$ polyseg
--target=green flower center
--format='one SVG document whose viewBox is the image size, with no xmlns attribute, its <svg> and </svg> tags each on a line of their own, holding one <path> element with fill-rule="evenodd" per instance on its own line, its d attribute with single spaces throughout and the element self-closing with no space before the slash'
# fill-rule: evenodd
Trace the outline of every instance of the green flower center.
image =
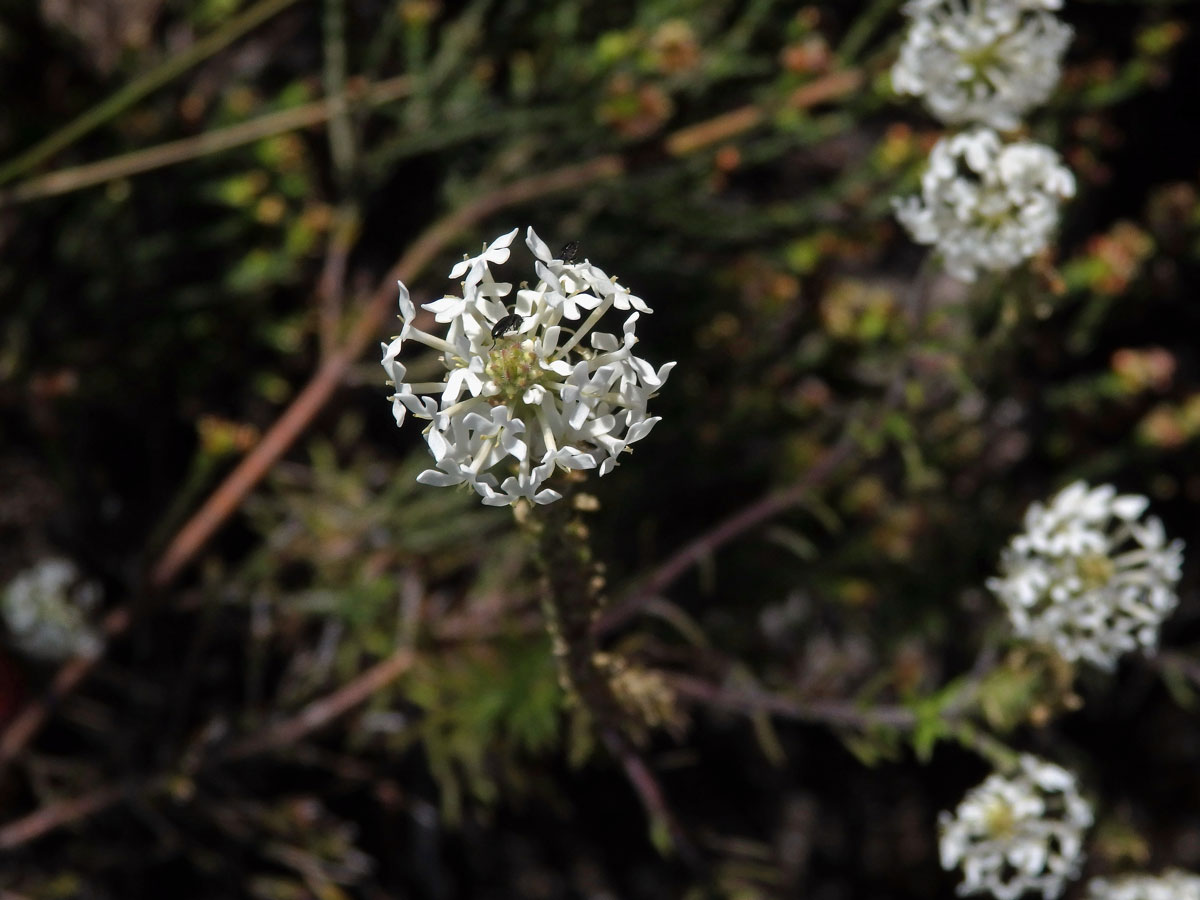
<svg viewBox="0 0 1200 900">
<path fill-rule="evenodd" d="M 1082 580 L 1085 590 L 1093 590 L 1104 586 L 1111 580 L 1116 570 L 1114 563 L 1106 555 L 1092 554 L 1077 559 L 1075 563 L 1077 576 Z"/>
<path fill-rule="evenodd" d="M 995 799 L 989 805 L 985 814 L 986 827 L 989 835 L 994 838 L 1001 839 L 1009 837 L 1015 832 L 1016 820 L 1012 808 L 1009 803 L 1003 800 Z"/>
<path fill-rule="evenodd" d="M 535 385 L 547 386 L 554 378 L 553 374 L 540 366 L 536 355 L 532 350 L 524 348 L 515 339 L 499 338 L 489 353 L 484 369 L 485 375 L 499 387 L 499 393 L 486 398 L 492 406 L 505 406 L 514 411 L 523 405 L 522 397 L 529 388 Z"/>
<path fill-rule="evenodd" d="M 1003 60 L 996 42 L 988 45 L 973 48 L 960 53 L 960 59 L 973 70 L 970 84 L 990 83 L 984 72 Z"/>
</svg>

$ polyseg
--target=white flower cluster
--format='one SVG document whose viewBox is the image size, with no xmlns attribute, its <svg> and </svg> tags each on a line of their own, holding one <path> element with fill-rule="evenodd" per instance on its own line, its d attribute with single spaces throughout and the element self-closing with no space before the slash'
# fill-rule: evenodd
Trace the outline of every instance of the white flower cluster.
<svg viewBox="0 0 1200 900">
<path fill-rule="evenodd" d="M 1012 778 L 995 773 L 969 792 L 952 815 L 944 811 L 939 818 L 941 864 L 947 871 L 961 865 L 964 879 L 957 889 L 959 895 L 988 893 L 1000 900 L 1015 900 L 1030 891 L 1040 892 L 1046 900 L 1058 897 L 1067 881 L 1078 876 L 1083 856 L 1083 835 L 1092 822 L 1091 806 L 1079 795 L 1074 776 L 1063 768 L 1025 754 L 1020 759 L 1020 772 Z"/>
<path fill-rule="evenodd" d="M 1159 625 L 1178 603 L 1175 586 L 1180 577 L 1183 543 L 1178 539 L 1168 542 L 1160 519 L 1143 516 L 1149 499 L 1136 495 L 1119 495 L 1111 485 L 1090 488 L 1081 481 L 1066 487 L 1046 505 L 1034 502 L 1025 515 L 1025 532 L 1013 538 L 1001 556 L 1001 575 L 986 582 L 1006 608 L 1015 632 L 1021 637 L 1053 645 L 1066 660 L 1083 659 L 1110 671 L 1120 655 L 1137 648 L 1154 649 Z"/>
<path fill-rule="evenodd" d="M 1046 245 L 1057 224 L 1060 200 L 1074 195 L 1075 179 L 1051 148 L 1025 140 L 1004 144 L 994 130 L 979 128 L 940 139 L 931 152 L 928 168 L 922 176 L 921 196 L 893 200 L 897 217 L 918 243 L 936 245 L 950 274 L 965 281 L 974 281 L 979 270 L 1004 271 L 1035 255 Z"/>
<path fill-rule="evenodd" d="M 921 96 L 934 114 L 950 125 L 972 125 L 971 130 L 943 138 L 935 145 L 921 183 L 921 196 L 893 201 L 897 217 L 918 243 L 935 245 L 952 277 L 974 282 L 979 270 L 1005 272 L 1044 249 L 1057 225 L 1060 201 L 1075 195 L 1075 180 L 1050 147 L 1028 141 L 1003 139 L 994 131 L 1017 128 L 1024 113 L 1046 99 L 1060 77 L 1060 61 L 1073 32 L 1049 11 L 1060 8 L 1062 0 L 909 0 L 904 9 L 911 23 L 891 76 L 896 91 Z"/>
<path fill-rule="evenodd" d="M 1072 37 L 1072 30 L 1049 11 L 1061 7 L 1061 0 L 912 0 L 903 8 L 911 23 L 891 77 L 896 92 L 922 97 L 930 112 L 948 125 L 977 123 L 1004 130 L 1016 128 L 1024 112 L 1045 101 L 1060 78 L 1062 56 Z"/>
<path fill-rule="evenodd" d="M 536 258 L 537 286 L 518 289 L 512 312 L 504 305 L 513 285 L 494 281 L 489 265 L 507 262 L 516 229 L 492 242 L 479 257 L 463 259 L 449 274 L 462 280 L 462 296 L 448 296 L 423 306 L 449 327 L 443 339 L 413 327 L 416 311 L 404 284 L 399 284 L 402 332 L 383 348 L 382 363 L 397 391 L 392 397 L 395 420 L 401 425 L 407 413 L 431 421 L 424 434 L 437 467 L 420 473 L 419 482 L 439 486 L 469 484 L 487 505 L 510 505 L 523 497 L 542 504 L 559 500 L 562 494 L 542 484 L 558 469 L 599 469 L 601 476 L 610 472 L 629 445 L 645 437 L 660 419 L 647 415 L 647 403 L 664 384 L 674 362 L 656 369 L 632 353 L 638 316 L 652 312 L 643 301 L 591 263 L 556 258 L 530 227 L 525 242 Z M 417 341 L 439 351 L 447 373 L 442 382 L 408 383 L 398 355 L 406 341 Z M 621 335 L 592 330 L 607 311 L 614 309 L 627 313 Z"/>
<path fill-rule="evenodd" d="M 16 576 L 7 586 L 0 597 L 0 611 L 13 645 L 28 655 L 53 661 L 65 659 L 74 655 L 93 656 L 101 650 L 102 639 L 89 624 L 87 614 L 98 603 L 100 587 L 92 582 L 79 583 L 79 573 L 70 561 L 59 558 L 47 558 Z"/>
<path fill-rule="evenodd" d="M 1178 870 L 1168 870 L 1158 877 L 1145 875 L 1127 875 L 1115 879 L 1095 878 L 1088 884 L 1088 900 L 1200 900 L 1200 876 Z"/>
</svg>

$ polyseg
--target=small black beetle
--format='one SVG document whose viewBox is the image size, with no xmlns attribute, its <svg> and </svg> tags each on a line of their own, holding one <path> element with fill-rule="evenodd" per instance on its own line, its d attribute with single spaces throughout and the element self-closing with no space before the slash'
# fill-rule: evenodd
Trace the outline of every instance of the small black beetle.
<svg viewBox="0 0 1200 900">
<path fill-rule="evenodd" d="M 491 331 L 491 335 L 494 339 L 498 338 L 511 331 L 514 331 L 520 328 L 523 322 L 523 317 L 514 313 L 501 317 L 494 325 Z"/>
<path fill-rule="evenodd" d="M 559 258 L 565 263 L 574 263 L 579 249 L 579 241 L 573 240 L 564 245 L 559 254 Z"/>
</svg>

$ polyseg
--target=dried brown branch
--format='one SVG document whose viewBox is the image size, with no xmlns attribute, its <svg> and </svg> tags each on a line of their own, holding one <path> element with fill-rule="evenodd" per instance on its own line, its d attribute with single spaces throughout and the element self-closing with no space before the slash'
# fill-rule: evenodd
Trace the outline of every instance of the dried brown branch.
<svg viewBox="0 0 1200 900">
<path fill-rule="evenodd" d="M 666 829 L 675 851 L 686 865 L 695 872 L 701 872 L 705 866 L 703 858 L 685 832 L 669 805 L 659 782 L 644 760 L 624 737 L 614 729 L 606 729 L 601 732 L 601 736 L 608 750 L 621 764 L 629 781 L 634 788 L 653 827 Z"/>
<path fill-rule="evenodd" d="M 735 137 L 756 127 L 767 119 L 768 111 L 759 105 L 749 104 L 672 133 L 664 142 L 668 154 L 677 158 Z M 863 76 L 859 70 L 852 69 L 835 72 L 800 87 L 789 96 L 784 104 L 787 108 L 806 109 L 841 97 L 861 87 Z"/>
<path fill-rule="evenodd" d="M 360 705 L 408 671 L 414 660 L 414 654 L 406 649 L 393 654 L 358 675 L 332 692 L 310 703 L 293 716 L 271 724 L 259 731 L 236 742 L 221 752 L 201 761 L 197 769 L 203 769 L 220 762 L 246 759 L 294 744 Z M 0 850 L 12 849 L 37 839 L 54 830 L 80 821 L 105 810 L 152 787 L 166 783 L 165 777 L 144 782 L 139 786 L 105 786 L 76 797 L 51 803 L 0 827 Z"/>
<path fill-rule="evenodd" d="M 17 756 L 37 732 L 45 718 L 61 698 L 72 691 L 77 684 L 89 673 L 100 657 L 88 656 L 72 658 L 62 665 L 44 695 L 21 710 L 0 736 L 0 768 Z M 131 607 L 123 606 L 110 611 L 101 623 L 101 631 L 107 639 L 113 637 L 125 631 L 132 620 Z"/>
<path fill-rule="evenodd" d="M 863 707 L 840 700 L 825 700 L 803 701 L 761 691 L 723 687 L 692 676 L 671 673 L 665 677 L 678 697 L 748 715 L 763 712 L 783 718 L 838 727 L 848 727 L 862 729 L 883 725 L 903 729 L 911 728 L 915 723 L 915 715 L 905 707 L 891 706 Z"/>
<path fill-rule="evenodd" d="M 10 850 L 34 840 L 58 828 L 83 820 L 116 804 L 130 794 L 130 788 L 119 786 L 105 786 L 76 797 L 46 805 L 23 817 L 12 821 L 0 827 L 0 850 Z"/>
<path fill-rule="evenodd" d="M 618 628 L 643 609 L 693 566 L 730 541 L 800 502 L 853 456 L 855 443 L 848 431 L 838 442 L 828 449 L 800 480 L 785 490 L 758 500 L 721 522 L 677 551 L 640 583 L 619 603 L 605 611 L 594 623 L 596 633 L 602 634 Z"/>
<path fill-rule="evenodd" d="M 307 705 L 296 715 L 272 724 L 259 732 L 237 742 L 220 754 L 220 759 L 235 760 L 257 755 L 297 742 L 305 736 L 323 727 L 365 701 L 409 670 L 415 661 L 415 655 L 409 648 L 396 652 L 363 672 L 333 692 Z"/>
</svg>

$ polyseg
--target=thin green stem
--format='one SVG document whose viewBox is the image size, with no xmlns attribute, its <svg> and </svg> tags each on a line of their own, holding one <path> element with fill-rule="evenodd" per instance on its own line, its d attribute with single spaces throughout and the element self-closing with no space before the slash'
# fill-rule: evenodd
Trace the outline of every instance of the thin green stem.
<svg viewBox="0 0 1200 900">
<path fill-rule="evenodd" d="M 19 156 L 0 166 L 0 184 L 9 183 L 121 113 L 150 93 L 171 81 L 197 64 L 220 51 L 252 29 L 297 1 L 295 0 L 261 0 L 253 6 L 181 53 L 172 55 L 154 69 L 125 86 Z"/>
<path fill-rule="evenodd" d="M 964 719 L 955 731 L 955 735 L 961 744 L 977 753 L 991 764 L 995 770 L 1002 772 L 1013 772 L 1019 768 L 1020 754 L 987 732 Z"/>
<path fill-rule="evenodd" d="M 327 120 L 332 113 L 333 98 L 325 98 L 189 137 L 138 150 L 95 162 L 50 172 L 0 191 L 0 206 L 54 196 L 113 180 L 192 160 L 247 144 L 261 139 L 315 125 Z M 348 101 L 367 107 L 381 106 L 407 96 L 411 89 L 411 80 L 406 75 L 369 85 L 365 89 L 346 92 Z"/>
<path fill-rule="evenodd" d="M 331 101 L 330 115 L 327 128 L 335 177 L 341 190 L 345 192 L 351 184 L 356 164 L 357 151 L 355 137 L 350 118 L 350 110 L 345 94 L 347 71 L 345 33 L 345 11 L 344 0 L 326 0 L 324 20 L 324 55 L 323 78 L 325 94 Z"/>
<path fill-rule="evenodd" d="M 851 65 L 858 57 L 874 32 L 898 4 L 899 0 L 876 0 L 867 10 L 857 18 L 839 45 L 836 52 L 839 59 L 846 65 Z"/>
</svg>

